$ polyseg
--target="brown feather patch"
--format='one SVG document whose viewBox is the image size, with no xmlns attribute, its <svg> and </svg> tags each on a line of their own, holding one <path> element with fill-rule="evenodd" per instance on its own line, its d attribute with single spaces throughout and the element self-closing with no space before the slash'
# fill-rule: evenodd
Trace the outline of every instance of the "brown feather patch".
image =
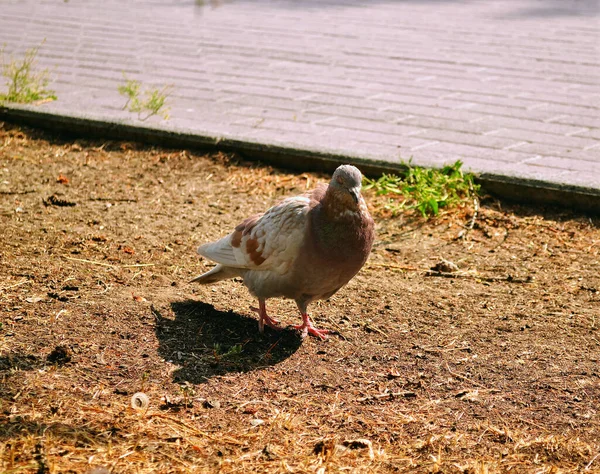
<svg viewBox="0 0 600 474">
<path fill-rule="evenodd" d="M 250 234 L 250 233 L 257 223 L 262 214 L 257 214 L 246 219 L 236 227 L 234 232 L 232 236 L 231 244 L 235 249 L 240 247 L 243 236 Z"/>
<path fill-rule="evenodd" d="M 257 240 L 253 238 L 249 238 L 246 242 L 246 249 L 249 255 L 251 260 L 257 265 L 261 265 L 266 259 L 262 257 L 262 253 L 258 249 L 259 244 Z"/>
<path fill-rule="evenodd" d="M 243 234 L 243 232 L 237 228 L 236 229 L 232 235 L 231 244 L 233 247 L 238 248 L 240 247 Z"/>
</svg>

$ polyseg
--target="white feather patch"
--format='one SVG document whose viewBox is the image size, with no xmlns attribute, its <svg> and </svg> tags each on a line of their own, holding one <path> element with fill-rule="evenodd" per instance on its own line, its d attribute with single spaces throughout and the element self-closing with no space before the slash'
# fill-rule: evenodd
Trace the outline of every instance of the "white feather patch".
<svg viewBox="0 0 600 474">
<path fill-rule="evenodd" d="M 296 259 L 306 233 L 307 219 L 310 201 L 306 196 L 297 196 L 285 200 L 265 212 L 251 227 L 242 237 L 238 247 L 232 246 L 233 233 L 213 243 L 205 244 L 198 249 L 198 253 L 218 263 L 232 267 L 256 270 L 271 271 L 282 274 L 288 270 Z M 248 251 L 248 240 L 255 241 L 254 255 Z M 257 255 L 261 256 L 259 262 L 256 261 Z"/>
</svg>

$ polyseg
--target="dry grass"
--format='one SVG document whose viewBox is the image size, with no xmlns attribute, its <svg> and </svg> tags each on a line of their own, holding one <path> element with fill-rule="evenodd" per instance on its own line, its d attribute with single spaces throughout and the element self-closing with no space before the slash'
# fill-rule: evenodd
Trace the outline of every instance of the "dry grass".
<svg viewBox="0 0 600 474">
<path fill-rule="evenodd" d="M 0 246 L 0 473 L 306 472 L 555 473 L 600 472 L 600 422 L 598 418 L 600 341 L 598 334 L 600 230 L 588 217 L 522 208 L 502 209 L 502 203 L 485 198 L 472 229 L 464 234 L 474 211 L 467 207 L 444 212 L 427 223 L 414 213 L 388 218 L 384 198 L 367 196 L 377 218 L 378 240 L 369 264 L 341 294 L 311 308 L 319 324 L 340 333 L 326 341 L 302 340 L 292 331 L 259 333 L 250 305 L 255 303 L 238 281 L 207 287 L 188 286 L 185 282 L 205 267 L 194 254 L 194 246 L 231 228 L 245 216 L 261 210 L 281 196 L 310 188 L 328 177 L 311 174 L 295 175 L 243 162 L 227 155 L 201 156 L 186 151 L 150 149 L 131 144 L 63 141 L 5 125 L 0 131 L 0 224 L 5 234 Z M 443 278 L 429 270 L 443 257 L 459 265 L 458 278 Z M 269 308 L 287 323 L 299 319 L 289 302 L 272 301 Z M 147 407 L 132 408 L 132 399 L 140 391 L 150 399 Z M 43 204 L 52 195 L 75 206 Z"/>
<path fill-rule="evenodd" d="M 583 469 L 594 473 L 598 445 L 572 437 L 554 434 L 536 435 L 522 429 L 501 428 L 485 422 L 466 432 L 444 428 L 436 423 L 437 409 L 422 405 L 408 413 L 400 411 L 395 421 L 386 416 L 386 430 L 400 433 L 392 439 L 375 441 L 342 436 L 316 415 L 317 422 L 310 413 L 324 410 L 323 406 L 311 407 L 310 401 L 300 397 L 283 409 L 264 403 L 229 399 L 225 410 L 245 420 L 242 426 L 210 432 L 199 429 L 207 416 L 219 416 L 190 408 L 171 413 L 167 410 L 138 410 L 108 402 L 112 395 L 108 390 L 88 394 L 89 400 L 66 406 L 59 395 L 56 406 L 30 406 L 28 410 L 9 415 L 3 421 L 5 442 L 0 453 L 4 472 L 82 472 L 82 466 L 104 466 L 111 472 L 369 472 L 396 471 L 478 473 L 505 472 L 577 472 Z M 342 402 L 337 408 L 333 399 L 326 411 L 330 420 L 342 420 L 348 416 L 348 407 Z M 377 426 L 378 412 L 391 409 L 387 405 L 371 408 L 362 416 L 364 425 Z M 406 426 L 424 424 L 432 434 L 415 436 L 406 433 Z"/>
</svg>

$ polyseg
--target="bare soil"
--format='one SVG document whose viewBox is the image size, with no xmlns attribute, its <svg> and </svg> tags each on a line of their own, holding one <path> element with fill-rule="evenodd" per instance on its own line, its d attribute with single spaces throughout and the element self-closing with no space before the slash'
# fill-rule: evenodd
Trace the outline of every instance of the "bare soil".
<svg viewBox="0 0 600 474">
<path fill-rule="evenodd" d="M 354 280 L 330 300 L 310 307 L 316 325 L 336 332 L 326 341 L 300 338 L 294 330 L 258 332 L 252 298 L 239 280 L 196 287 L 186 281 L 212 266 L 194 252 L 199 244 L 226 234 L 246 216 L 266 209 L 281 196 L 302 192 L 328 176 L 289 173 L 221 154 L 204 155 L 184 150 L 166 150 L 125 143 L 62 139 L 3 124 L 0 134 L 0 472 L 64 473 L 237 472 L 429 472 L 433 473 L 554 472 L 600 472 L 600 274 L 600 232 L 597 219 L 565 212 L 512 206 L 485 197 L 471 231 L 464 233 L 474 214 L 470 205 L 427 221 L 410 213 L 393 219 L 386 214 L 383 198 L 366 194 L 377 223 L 378 239 L 369 262 Z M 291 301 L 269 300 L 269 311 L 287 324 L 301 321 Z M 460 268 L 447 276 L 429 271 L 444 257 Z"/>
</svg>

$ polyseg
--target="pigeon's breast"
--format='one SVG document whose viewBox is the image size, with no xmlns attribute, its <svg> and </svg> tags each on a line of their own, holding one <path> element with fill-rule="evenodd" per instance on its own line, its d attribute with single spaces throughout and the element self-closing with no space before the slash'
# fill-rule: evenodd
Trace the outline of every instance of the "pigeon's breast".
<svg viewBox="0 0 600 474">
<path fill-rule="evenodd" d="M 297 288 L 297 292 L 302 294 L 306 300 L 326 299 L 350 281 L 359 271 L 366 261 L 371 250 L 373 239 L 372 221 L 368 215 L 364 216 L 348 215 L 343 221 L 330 223 L 326 225 L 321 224 L 317 230 L 311 229 L 312 235 L 307 236 L 296 261 L 294 267 L 292 284 Z"/>
</svg>

